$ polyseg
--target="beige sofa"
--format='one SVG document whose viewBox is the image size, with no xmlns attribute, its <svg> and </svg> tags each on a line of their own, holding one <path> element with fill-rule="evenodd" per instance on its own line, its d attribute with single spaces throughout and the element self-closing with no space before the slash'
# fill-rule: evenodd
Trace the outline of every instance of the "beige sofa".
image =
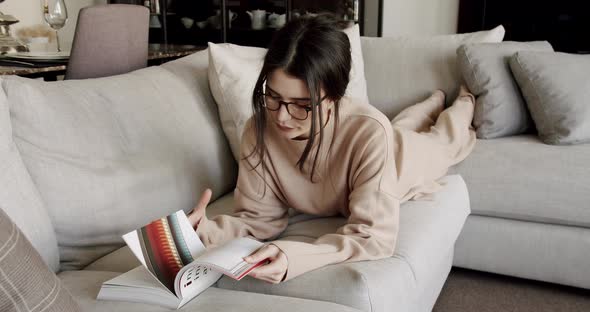
<svg viewBox="0 0 590 312">
<path fill-rule="evenodd" d="M 95 299 L 102 282 L 139 265 L 122 242 L 120 235 L 161 216 L 179 209 L 190 210 L 204 187 L 212 187 L 215 200 L 207 212 L 212 215 L 230 211 L 237 168 L 220 125 L 216 105 L 210 93 L 207 78 L 208 54 L 204 51 L 175 61 L 123 75 L 92 80 L 47 82 L 14 77 L 2 78 L 0 93 L 0 156 L 4 165 L 0 177 L 0 206 L 22 230 L 45 261 L 84 311 L 162 311 L 160 307 L 136 303 L 99 301 Z M 381 260 L 327 266 L 278 285 L 272 285 L 250 278 L 238 282 L 225 278 L 181 309 L 185 311 L 225 311 L 229 310 L 262 311 L 281 309 L 287 311 L 427 311 L 431 310 L 449 272 L 453 259 L 453 247 L 469 211 L 469 200 L 466 186 L 460 176 L 449 176 L 444 179 L 445 187 L 430 200 L 406 202 L 401 209 L 401 229 L 394 257 Z M 333 230 L 346 221 L 342 218 L 315 218 L 304 215 L 294 215 L 282 238 L 303 235 L 313 238 Z"/>
<path fill-rule="evenodd" d="M 212 187 L 215 200 L 207 212 L 212 215 L 231 211 L 237 168 L 221 126 L 217 106 L 209 91 L 207 50 L 175 61 L 118 76 L 89 80 L 48 83 L 14 77 L 0 79 L 0 206 L 21 229 L 44 260 L 84 311 L 163 311 L 160 307 L 137 303 L 96 301 L 101 283 L 138 265 L 121 240 L 121 234 L 178 209 L 190 211 L 203 188 Z M 332 265 L 308 273 L 284 283 L 272 285 L 250 278 L 237 282 L 225 277 L 184 307 L 183 311 L 272 311 L 431 311 L 453 263 L 460 266 L 584 287 L 589 288 L 588 264 L 587 205 L 582 205 L 586 194 L 556 183 L 574 175 L 583 182 L 590 174 L 578 175 L 589 152 L 587 144 L 571 148 L 563 163 L 564 150 L 545 146 L 533 137 L 521 136 L 478 142 L 474 154 L 452 171 L 465 177 L 469 191 L 461 176 L 451 175 L 443 179 L 444 189 L 428 200 L 407 202 L 402 205 L 399 238 L 394 257 L 383 260 Z M 385 39 L 363 38 L 362 47 L 370 102 L 390 117 L 438 87 L 445 88 L 450 99 L 460 80 L 453 56 L 457 46 L 467 40 L 483 40 L 481 34 L 441 36 L 433 39 Z M 293 214 L 289 226 L 280 238 L 304 235 L 310 239 L 334 230 L 346 220 L 339 218 L 319 218 Z M 562 200 L 568 205 L 562 214 L 552 210 L 550 204 L 535 210 L 541 202 L 556 203 Z M 548 164 L 546 171 L 535 175 L 527 171 L 531 164 Z M 543 191 L 553 187 L 558 190 L 558 196 Z M 541 189 L 527 187 L 540 182 Z M 467 226 L 459 237 L 467 217 Z M 578 185 L 580 190 L 590 184 Z"/>
</svg>

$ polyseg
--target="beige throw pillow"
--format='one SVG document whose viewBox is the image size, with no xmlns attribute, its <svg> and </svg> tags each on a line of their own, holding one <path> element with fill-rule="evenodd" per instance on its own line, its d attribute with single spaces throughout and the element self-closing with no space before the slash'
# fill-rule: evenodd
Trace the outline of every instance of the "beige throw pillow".
<svg viewBox="0 0 590 312">
<path fill-rule="evenodd" d="M 263 60 L 267 49 L 226 44 L 217 44 L 209 43 L 209 82 L 212 93 L 218 106 L 222 126 L 236 160 L 239 158 L 239 151 L 241 136 L 245 123 L 252 116 L 251 99 L 255 84 L 263 64 Z M 360 43 L 360 37 L 358 25 L 343 30 L 349 37 L 351 47 L 352 65 L 349 84 L 346 93 L 349 96 L 368 103 L 367 88 L 364 73 L 364 65 Z"/>
<path fill-rule="evenodd" d="M 9 107 L 9 101 L 4 90 L 0 86 L 0 206 L 11 219 L 21 230 L 51 269 L 56 273 L 59 269 L 59 260 L 58 245 L 53 225 L 39 192 L 33 181 L 13 140 L 13 132 Z"/>
<path fill-rule="evenodd" d="M 50 270 L 28 240 L 2 209 L 0 210 L 0 311 L 6 312 L 19 311 L 33 311 L 60 312 L 79 311 L 79 307 L 56 275 Z"/>
</svg>

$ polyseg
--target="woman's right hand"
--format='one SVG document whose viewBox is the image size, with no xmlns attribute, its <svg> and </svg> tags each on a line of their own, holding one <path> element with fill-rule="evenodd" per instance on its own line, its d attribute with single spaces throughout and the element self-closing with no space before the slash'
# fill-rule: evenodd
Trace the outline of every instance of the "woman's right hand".
<svg viewBox="0 0 590 312">
<path fill-rule="evenodd" d="M 212 193 L 211 189 L 207 188 L 202 194 L 197 204 L 194 208 L 188 215 L 188 219 L 194 229 L 196 229 L 199 223 L 203 217 L 206 213 L 206 208 L 209 203 L 210 199 L 211 199 Z"/>
</svg>

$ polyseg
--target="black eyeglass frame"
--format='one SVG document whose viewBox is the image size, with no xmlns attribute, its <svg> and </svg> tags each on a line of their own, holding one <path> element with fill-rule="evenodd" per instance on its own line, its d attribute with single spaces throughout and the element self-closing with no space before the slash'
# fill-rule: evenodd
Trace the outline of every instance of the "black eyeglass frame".
<svg viewBox="0 0 590 312">
<path fill-rule="evenodd" d="M 266 97 L 274 98 L 276 97 L 271 94 L 262 92 L 261 95 L 263 99 L 262 103 L 265 108 L 271 111 L 276 111 L 280 110 L 281 106 L 285 104 L 287 111 L 292 118 L 303 121 L 310 117 L 308 113 L 312 111 L 312 107 L 299 105 L 295 102 L 289 102 L 281 100 L 278 100 L 279 106 L 275 109 L 270 109 L 266 103 Z M 303 118 L 298 118 L 293 115 L 290 111 L 289 109 L 289 105 L 295 105 L 299 107 L 304 109 L 306 113 L 306 117 L 302 119 Z M 318 104 L 318 106 L 327 98 L 327 94 L 325 96 L 321 98 Z"/>
</svg>

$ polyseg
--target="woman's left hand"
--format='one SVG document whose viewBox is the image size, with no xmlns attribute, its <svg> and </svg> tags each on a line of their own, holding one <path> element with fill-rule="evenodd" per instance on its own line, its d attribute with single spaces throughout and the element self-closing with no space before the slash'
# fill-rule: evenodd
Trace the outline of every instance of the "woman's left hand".
<svg viewBox="0 0 590 312">
<path fill-rule="evenodd" d="M 277 284 L 281 282 L 286 274 L 288 266 L 287 256 L 275 245 L 270 244 L 263 247 L 244 259 L 247 263 L 257 263 L 266 259 L 271 261 L 254 269 L 248 275 L 273 284 Z"/>
</svg>

